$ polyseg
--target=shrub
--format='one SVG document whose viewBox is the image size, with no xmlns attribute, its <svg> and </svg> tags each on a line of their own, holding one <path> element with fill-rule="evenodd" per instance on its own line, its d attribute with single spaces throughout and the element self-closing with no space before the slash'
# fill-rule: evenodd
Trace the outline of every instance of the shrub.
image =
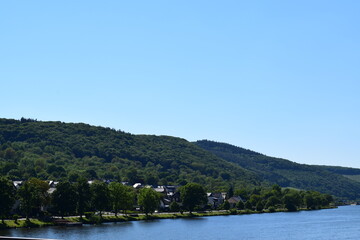
<svg viewBox="0 0 360 240">
<path fill-rule="evenodd" d="M 275 207 L 272 206 L 268 208 L 269 212 L 272 212 L 270 213 L 275 212 Z"/>
<path fill-rule="evenodd" d="M 235 208 L 231 209 L 230 210 L 230 214 L 235 215 L 237 214 L 237 209 L 233 209 Z"/>
</svg>

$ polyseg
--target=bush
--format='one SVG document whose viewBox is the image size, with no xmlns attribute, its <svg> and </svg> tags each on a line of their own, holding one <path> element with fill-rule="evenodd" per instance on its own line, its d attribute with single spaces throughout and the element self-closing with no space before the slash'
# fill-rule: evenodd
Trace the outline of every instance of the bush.
<svg viewBox="0 0 360 240">
<path fill-rule="evenodd" d="M 227 201 L 225 201 L 222 206 L 223 209 L 225 210 L 229 210 L 230 208 L 230 203 Z"/>
<path fill-rule="evenodd" d="M 268 211 L 272 213 L 275 212 L 275 207 L 272 206 L 268 208 Z"/>
<path fill-rule="evenodd" d="M 170 211 L 175 212 L 179 212 L 180 211 L 180 207 L 178 203 L 176 202 L 171 202 L 170 207 Z"/>
<path fill-rule="evenodd" d="M 235 208 L 231 209 L 230 210 L 230 214 L 235 215 L 237 214 L 237 209 L 233 209 Z"/>
<path fill-rule="evenodd" d="M 245 207 L 243 201 L 240 200 L 236 205 L 236 206 L 239 210 L 243 210 Z"/>
</svg>

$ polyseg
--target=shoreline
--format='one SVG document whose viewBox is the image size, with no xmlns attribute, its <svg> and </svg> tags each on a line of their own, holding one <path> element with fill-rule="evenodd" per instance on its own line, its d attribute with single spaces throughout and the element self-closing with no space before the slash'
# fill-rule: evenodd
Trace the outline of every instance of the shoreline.
<svg viewBox="0 0 360 240">
<path fill-rule="evenodd" d="M 202 211 L 189 213 L 189 212 L 181 214 L 182 213 L 160 213 L 148 215 L 142 214 L 144 213 L 136 214 L 121 215 L 115 216 L 116 215 L 93 216 L 89 218 L 83 217 L 81 220 L 80 217 L 64 217 L 64 219 L 58 218 L 54 219 L 54 218 L 50 221 L 42 221 L 35 218 L 31 218 L 30 221 L 22 220 L 6 220 L 4 225 L 0 220 L 0 229 L 25 228 L 32 228 L 52 226 L 64 226 L 68 227 L 73 226 L 80 226 L 84 224 L 88 224 L 95 225 L 105 223 L 118 222 L 141 221 L 161 219 L 168 219 L 191 218 L 205 217 L 220 216 L 239 215 L 258 214 L 268 213 L 289 212 L 284 209 L 278 209 L 274 212 L 266 210 L 262 211 L 246 210 L 217 210 L 213 211 L 203 212 Z M 300 209 L 295 212 L 304 211 L 313 211 L 320 210 L 337 208 L 336 206 L 332 207 L 317 209 Z M 60 219 L 62 223 L 57 222 L 55 221 Z"/>
</svg>

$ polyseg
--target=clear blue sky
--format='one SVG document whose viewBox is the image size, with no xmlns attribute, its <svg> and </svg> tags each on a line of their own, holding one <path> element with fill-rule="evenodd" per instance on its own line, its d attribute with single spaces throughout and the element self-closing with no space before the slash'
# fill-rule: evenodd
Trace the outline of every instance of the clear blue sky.
<svg viewBox="0 0 360 240">
<path fill-rule="evenodd" d="M 69 122 L 81 122 L 109 127 L 137 134 L 149 134 L 179 136 L 190 141 L 206 139 L 229 143 L 257 151 L 272 156 L 285 158 L 300 163 L 360 167 L 360 1 L 333 1 L 329 0 L 275 1 L 105 1 L 31 1 L 0 1 L 0 72 L 1 100 L 0 117 L 18 119 L 22 117 Z"/>
</svg>

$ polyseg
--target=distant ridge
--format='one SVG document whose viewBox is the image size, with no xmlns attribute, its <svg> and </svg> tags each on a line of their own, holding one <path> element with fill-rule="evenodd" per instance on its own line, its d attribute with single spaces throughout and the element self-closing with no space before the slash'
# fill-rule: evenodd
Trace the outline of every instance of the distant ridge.
<svg viewBox="0 0 360 240">
<path fill-rule="evenodd" d="M 283 159 L 271 157 L 232 145 L 224 143 L 218 143 L 213 141 L 204 140 L 195 142 L 195 144 L 219 157 L 236 164 L 244 168 L 253 172 L 266 181 L 277 184 L 283 187 L 291 187 L 308 190 L 311 189 L 345 198 L 354 199 L 360 199 L 360 185 L 358 181 L 356 181 L 356 177 L 360 176 L 360 169 L 347 168 L 341 167 L 320 166 L 300 164 Z"/>
</svg>

